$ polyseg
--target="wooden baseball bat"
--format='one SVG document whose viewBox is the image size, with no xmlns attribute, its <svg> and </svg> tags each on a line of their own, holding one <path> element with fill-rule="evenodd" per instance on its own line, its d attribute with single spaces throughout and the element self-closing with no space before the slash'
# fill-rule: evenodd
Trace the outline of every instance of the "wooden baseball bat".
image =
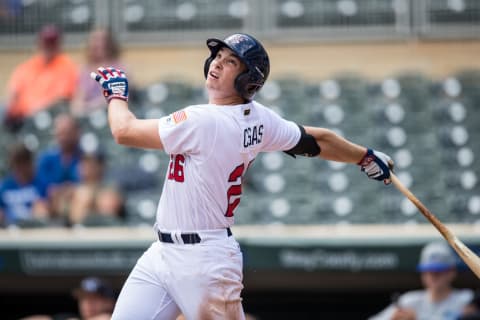
<svg viewBox="0 0 480 320">
<path fill-rule="evenodd" d="M 469 267 L 475 274 L 480 279 L 480 258 L 474 253 L 461 241 L 453 234 L 451 230 L 444 225 L 408 188 L 404 186 L 402 182 L 397 178 L 395 174 L 391 171 L 391 179 L 395 187 L 409 199 L 419 210 L 434 226 Z"/>
</svg>

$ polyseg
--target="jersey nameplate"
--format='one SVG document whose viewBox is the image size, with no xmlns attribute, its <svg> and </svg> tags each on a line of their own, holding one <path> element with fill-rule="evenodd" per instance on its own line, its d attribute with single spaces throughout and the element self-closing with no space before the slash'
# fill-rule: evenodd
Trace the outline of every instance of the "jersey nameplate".
<svg viewBox="0 0 480 320">
<path fill-rule="evenodd" d="M 248 148 L 248 147 L 256 145 L 262 142 L 263 132 L 264 127 L 263 124 L 259 124 L 261 125 L 256 125 L 249 127 L 244 128 L 243 145 L 244 148 Z"/>
</svg>

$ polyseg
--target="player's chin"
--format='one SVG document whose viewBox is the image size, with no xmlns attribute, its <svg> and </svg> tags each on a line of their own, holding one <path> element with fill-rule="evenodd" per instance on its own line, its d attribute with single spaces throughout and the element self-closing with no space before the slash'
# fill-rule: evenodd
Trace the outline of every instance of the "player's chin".
<svg viewBox="0 0 480 320">
<path fill-rule="evenodd" d="M 208 79 L 208 77 L 205 83 L 207 90 L 212 91 L 221 91 L 220 83 L 215 79 Z"/>
</svg>

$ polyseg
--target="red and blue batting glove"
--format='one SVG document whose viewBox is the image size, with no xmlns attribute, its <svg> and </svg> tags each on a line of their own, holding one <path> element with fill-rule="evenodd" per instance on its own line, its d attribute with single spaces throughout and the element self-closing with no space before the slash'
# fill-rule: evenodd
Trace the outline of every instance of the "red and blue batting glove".
<svg viewBox="0 0 480 320">
<path fill-rule="evenodd" d="M 118 69 L 111 67 L 105 68 L 101 67 L 97 69 L 97 73 L 93 72 L 89 75 L 102 86 L 104 96 L 109 103 L 113 99 L 120 99 L 128 102 L 128 81 L 124 72 Z"/>
<path fill-rule="evenodd" d="M 377 180 L 382 181 L 387 185 L 391 183 L 390 174 L 390 170 L 393 169 L 393 162 L 391 158 L 387 155 L 379 151 L 371 149 L 367 149 L 366 154 L 358 164 L 361 168 L 361 171 L 366 173 L 369 178 Z"/>
</svg>

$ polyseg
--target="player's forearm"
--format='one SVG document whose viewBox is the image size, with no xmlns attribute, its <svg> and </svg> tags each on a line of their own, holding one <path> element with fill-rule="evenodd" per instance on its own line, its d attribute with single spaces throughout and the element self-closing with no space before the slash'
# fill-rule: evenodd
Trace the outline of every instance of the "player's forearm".
<svg viewBox="0 0 480 320">
<path fill-rule="evenodd" d="M 351 142 L 333 132 L 333 131 L 324 128 L 310 127 L 305 127 L 307 133 L 312 135 L 320 146 L 321 150 L 319 155 L 322 159 L 350 163 L 358 163 L 362 159 L 366 152 L 366 148 Z"/>
<path fill-rule="evenodd" d="M 118 99 L 112 99 L 109 104 L 108 114 L 110 127 L 114 138 L 117 143 L 122 145 L 140 148 L 159 149 L 163 149 L 163 145 L 158 132 L 158 119 L 137 119 L 135 115 L 128 109 L 128 105 L 125 101 Z"/>
<path fill-rule="evenodd" d="M 111 131 L 114 138 L 117 143 L 122 144 L 126 144 L 129 134 L 129 129 L 131 126 L 132 121 L 136 119 L 135 115 L 129 110 L 127 102 L 120 99 L 113 99 L 109 102 L 108 109 L 108 118 Z"/>
</svg>

